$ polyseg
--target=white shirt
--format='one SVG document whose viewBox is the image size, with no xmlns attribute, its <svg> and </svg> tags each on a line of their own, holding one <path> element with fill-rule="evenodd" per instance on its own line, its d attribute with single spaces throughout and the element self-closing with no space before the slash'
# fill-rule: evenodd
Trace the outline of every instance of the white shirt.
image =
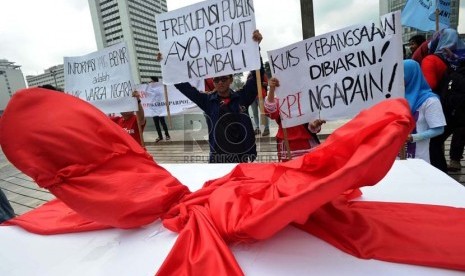
<svg viewBox="0 0 465 276">
<path fill-rule="evenodd" d="M 441 104 L 439 99 L 435 97 L 430 97 L 419 107 L 415 113 L 416 123 L 416 133 L 420 133 L 426 131 L 427 129 L 439 127 L 446 125 L 446 120 L 442 108 Z M 429 163 L 430 163 L 429 150 L 429 145 L 430 139 L 425 139 L 416 142 L 415 157 L 416 158 L 422 159 Z"/>
</svg>

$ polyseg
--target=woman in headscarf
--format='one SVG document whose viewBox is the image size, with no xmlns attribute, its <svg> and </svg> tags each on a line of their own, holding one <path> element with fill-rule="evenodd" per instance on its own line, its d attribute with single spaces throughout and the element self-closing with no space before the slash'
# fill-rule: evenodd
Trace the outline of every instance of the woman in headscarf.
<svg viewBox="0 0 465 276">
<path fill-rule="evenodd" d="M 448 28 L 435 33 L 428 45 L 429 51 L 431 54 L 424 58 L 421 63 L 421 68 L 427 82 L 430 86 L 432 90 L 437 92 L 438 85 L 445 73 L 449 65 L 453 67 L 458 65 L 465 57 L 465 44 L 459 37 L 457 30 Z"/>
<path fill-rule="evenodd" d="M 439 86 L 440 82 L 444 77 L 449 67 L 456 68 L 465 60 L 465 43 L 460 39 L 457 31 L 451 28 L 447 28 L 435 33 L 428 45 L 430 54 L 424 58 L 421 64 L 421 68 L 426 79 L 432 90 L 439 94 Z M 461 169 L 460 159 L 461 159 L 465 142 L 462 137 L 464 133 L 464 129 L 454 127 L 451 125 L 445 127 L 443 134 L 431 139 L 430 144 L 430 154 L 431 164 L 437 168 L 445 172 L 449 170 L 454 171 Z M 444 150 L 444 141 L 452 134 L 454 134 L 451 142 L 450 155 L 451 162 L 448 167 L 445 157 Z"/>
<path fill-rule="evenodd" d="M 418 63 L 413 60 L 404 60 L 404 72 L 405 96 L 409 104 L 413 116 L 416 122 L 416 127 L 408 137 L 407 150 L 407 158 L 419 158 L 424 160 L 429 163 L 430 162 L 429 153 L 429 143 L 431 138 L 440 135 L 444 132 L 444 127 L 446 123 L 441 104 L 438 97 L 431 89 L 425 79 Z"/>
</svg>

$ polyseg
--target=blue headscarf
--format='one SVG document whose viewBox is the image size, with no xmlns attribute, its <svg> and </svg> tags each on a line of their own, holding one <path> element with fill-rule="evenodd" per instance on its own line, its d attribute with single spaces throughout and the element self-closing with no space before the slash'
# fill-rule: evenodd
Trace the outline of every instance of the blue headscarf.
<svg viewBox="0 0 465 276">
<path fill-rule="evenodd" d="M 434 34 L 429 44 L 430 52 L 441 56 L 451 64 L 458 65 L 461 61 L 465 60 L 465 44 L 460 38 L 457 30 L 450 28 L 446 28 L 439 31 Z"/>
<path fill-rule="evenodd" d="M 438 97 L 431 89 L 425 79 L 421 70 L 420 65 L 416 61 L 409 59 L 403 61 L 404 63 L 404 73 L 405 93 L 405 97 L 409 104 L 412 114 L 430 97 Z"/>
</svg>

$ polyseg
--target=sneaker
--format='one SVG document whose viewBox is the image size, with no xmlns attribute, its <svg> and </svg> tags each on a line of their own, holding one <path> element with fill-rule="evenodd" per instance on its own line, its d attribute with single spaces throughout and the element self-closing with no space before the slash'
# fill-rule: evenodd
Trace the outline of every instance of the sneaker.
<svg viewBox="0 0 465 276">
<path fill-rule="evenodd" d="M 262 136 L 268 136 L 270 133 L 269 128 L 265 128 L 262 134 Z"/>
<path fill-rule="evenodd" d="M 260 135 L 261 132 L 259 128 L 256 128 L 254 132 L 255 135 Z"/>
<path fill-rule="evenodd" d="M 171 140 L 170 136 L 168 135 L 167 134 L 166 139 L 167 141 Z"/>
<path fill-rule="evenodd" d="M 157 143 L 163 140 L 164 139 L 159 137 L 155 139 L 155 143 Z"/>
<path fill-rule="evenodd" d="M 460 161 L 452 160 L 450 160 L 448 167 L 448 171 L 455 172 L 460 171 L 461 169 L 461 165 Z"/>
</svg>

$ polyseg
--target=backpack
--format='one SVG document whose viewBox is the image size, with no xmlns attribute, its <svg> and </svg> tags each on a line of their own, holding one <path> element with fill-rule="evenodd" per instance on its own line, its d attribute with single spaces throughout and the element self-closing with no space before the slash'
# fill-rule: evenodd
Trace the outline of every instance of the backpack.
<svg viewBox="0 0 465 276">
<path fill-rule="evenodd" d="M 465 66 L 453 66 L 443 59 L 443 60 L 448 66 L 448 67 L 438 86 L 437 92 L 440 97 L 440 99 L 448 127 L 465 127 Z"/>
</svg>

